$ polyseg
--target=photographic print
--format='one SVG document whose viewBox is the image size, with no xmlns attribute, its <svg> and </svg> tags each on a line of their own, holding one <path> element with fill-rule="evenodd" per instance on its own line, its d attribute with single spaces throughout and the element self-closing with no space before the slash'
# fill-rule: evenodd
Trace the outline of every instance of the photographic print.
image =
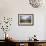
<svg viewBox="0 0 46 46">
<path fill-rule="evenodd" d="M 33 14 L 18 14 L 18 25 L 23 26 L 32 26 L 34 23 L 34 18 Z"/>
</svg>

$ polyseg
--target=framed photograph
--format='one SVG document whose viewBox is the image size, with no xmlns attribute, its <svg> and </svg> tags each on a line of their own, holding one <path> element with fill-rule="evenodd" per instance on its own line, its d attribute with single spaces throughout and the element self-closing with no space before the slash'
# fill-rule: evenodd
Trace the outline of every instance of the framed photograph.
<svg viewBox="0 0 46 46">
<path fill-rule="evenodd" d="M 18 14 L 18 25 L 21 26 L 30 26 L 34 25 L 34 15 L 32 14 Z"/>
</svg>

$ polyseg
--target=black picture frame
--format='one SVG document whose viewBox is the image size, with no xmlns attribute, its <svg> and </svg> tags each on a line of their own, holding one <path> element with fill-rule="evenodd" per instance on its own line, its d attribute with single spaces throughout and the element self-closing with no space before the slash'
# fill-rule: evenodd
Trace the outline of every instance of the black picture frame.
<svg viewBox="0 0 46 46">
<path fill-rule="evenodd" d="M 33 26 L 34 24 L 34 14 L 18 14 L 18 26 Z"/>
</svg>

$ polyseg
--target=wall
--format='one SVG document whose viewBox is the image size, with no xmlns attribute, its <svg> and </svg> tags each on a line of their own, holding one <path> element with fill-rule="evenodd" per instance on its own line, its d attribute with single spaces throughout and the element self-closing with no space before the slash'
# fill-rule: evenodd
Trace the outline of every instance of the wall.
<svg viewBox="0 0 46 46">
<path fill-rule="evenodd" d="M 38 8 L 32 8 L 30 5 L 28 0 L 0 0 L 0 18 L 5 16 L 8 17 L 12 17 L 13 18 L 12 22 L 13 20 L 12 25 L 10 31 L 7 32 L 11 34 L 9 35 L 11 35 L 15 38 L 17 39 L 15 40 L 26 40 L 30 38 L 28 37 L 32 37 L 35 33 L 37 35 L 37 39 L 41 40 L 45 40 L 46 39 L 45 36 L 46 32 L 45 34 L 46 30 L 45 32 L 45 18 L 46 12 L 45 14 L 46 10 L 45 6 Z M 34 25 L 32 26 L 18 26 L 18 14 L 34 14 Z M 0 30 L 0 35 L 2 35 L 1 33 L 5 34 L 1 31 Z M 0 36 L 0 39 L 5 39 L 1 36 Z"/>
</svg>

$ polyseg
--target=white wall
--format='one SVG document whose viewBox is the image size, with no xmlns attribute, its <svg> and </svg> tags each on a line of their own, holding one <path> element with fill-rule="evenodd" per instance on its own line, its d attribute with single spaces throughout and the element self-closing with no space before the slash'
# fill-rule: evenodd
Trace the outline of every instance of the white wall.
<svg viewBox="0 0 46 46">
<path fill-rule="evenodd" d="M 46 39 L 45 36 L 46 32 L 45 34 L 46 30 L 45 32 L 45 18 L 46 12 L 45 14 L 46 10 L 45 5 L 44 7 L 36 8 L 32 8 L 30 5 L 28 0 L 0 0 L 0 16 L 2 17 L 6 16 L 7 17 L 12 17 L 13 19 L 12 25 L 10 31 L 8 31 L 14 38 L 15 36 L 17 40 L 26 40 L 30 37 L 31 37 L 35 34 L 36 34 L 38 39 L 41 40 L 45 40 Z M 18 14 L 34 14 L 34 25 L 32 26 L 18 26 Z M 0 39 L 2 39 L 2 36 L 0 36 Z M 2 32 L 2 31 L 1 30 L 1 32 Z M 0 32 L 0 34 L 1 34 L 1 33 Z"/>
</svg>

